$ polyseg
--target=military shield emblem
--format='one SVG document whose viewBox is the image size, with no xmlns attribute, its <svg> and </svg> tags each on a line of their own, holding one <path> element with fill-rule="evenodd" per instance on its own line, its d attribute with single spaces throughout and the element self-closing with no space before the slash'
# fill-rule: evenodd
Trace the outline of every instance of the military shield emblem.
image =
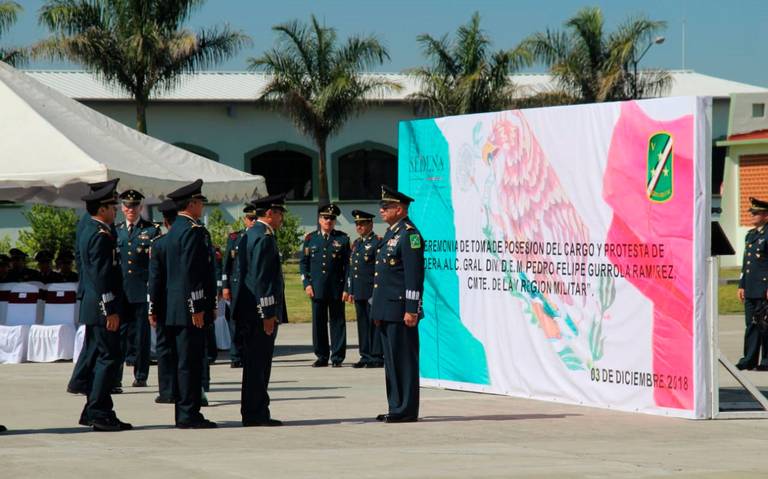
<svg viewBox="0 0 768 479">
<path fill-rule="evenodd" d="M 666 132 L 656 132 L 649 138 L 647 152 L 646 195 L 649 200 L 660 203 L 668 201 L 673 196 L 673 159 L 674 155 L 673 144 L 674 143 L 672 135 Z"/>
</svg>

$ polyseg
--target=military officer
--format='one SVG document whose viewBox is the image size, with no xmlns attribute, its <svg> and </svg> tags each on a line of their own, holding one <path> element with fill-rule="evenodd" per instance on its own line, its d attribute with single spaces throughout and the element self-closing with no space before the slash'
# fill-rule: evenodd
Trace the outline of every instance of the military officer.
<svg viewBox="0 0 768 479">
<path fill-rule="evenodd" d="M 39 281 L 45 284 L 64 282 L 61 275 L 52 269 L 51 264 L 53 259 L 53 255 L 50 251 L 42 250 L 35 255 L 35 260 L 38 264 L 38 273 Z"/>
<path fill-rule="evenodd" d="M 408 217 L 408 207 L 414 199 L 383 185 L 380 207 L 380 216 L 389 226 L 379 246 L 376 258 L 374 287 L 371 316 L 381 331 L 384 354 L 386 385 L 389 413 L 377 415 L 377 420 L 393 423 L 417 421 L 419 405 L 419 347 L 418 322 L 422 315 L 421 305 L 424 277 L 424 244 L 422 236 Z"/>
<path fill-rule="evenodd" d="M 160 234 L 159 228 L 153 223 L 144 219 L 140 215 L 144 194 L 134 189 L 129 189 L 122 192 L 119 196 L 125 221 L 117 225 L 117 236 L 123 276 L 123 285 L 126 301 L 123 321 L 121 325 L 121 345 L 124 356 L 128 362 L 134 364 L 134 376 L 133 387 L 146 387 L 149 372 L 151 339 L 148 318 L 147 288 L 149 261 L 149 251 L 152 239 Z M 117 381 L 122 378 L 122 366 Z"/>
<path fill-rule="evenodd" d="M 241 283 L 233 300 L 235 305 L 234 313 L 237 323 L 236 327 L 242 341 L 243 370 L 241 405 L 242 426 L 281 426 L 282 422 L 272 418 L 269 408 L 269 396 L 267 392 L 278 325 L 285 317 L 284 281 L 275 232 L 282 224 L 285 208 L 283 195 L 274 195 L 253 201 L 254 210 L 257 220 L 246 232 L 239 245 L 239 276 Z"/>
<path fill-rule="evenodd" d="M 117 431 L 131 429 L 132 425 L 120 421 L 114 413 L 110 393 L 121 357 L 119 338 L 120 315 L 122 304 L 122 280 L 116 250 L 116 241 L 110 226 L 114 221 L 116 214 L 117 195 L 112 184 L 82 197 L 92 218 L 82 228 L 77 237 L 77 246 L 80 253 L 81 279 L 83 286 L 83 296 L 79 310 L 80 322 L 86 325 L 86 336 L 85 347 L 91 351 L 85 355 L 96 357 L 89 367 L 90 389 L 87 401 L 79 422 L 101 431 Z"/>
<path fill-rule="evenodd" d="M 92 367 L 95 357 L 84 357 L 90 351 L 86 344 L 84 344 L 74 366 L 72 376 L 67 387 L 67 392 L 74 394 L 83 394 L 87 395 L 90 388 L 88 382 L 88 368 Z M 90 192 L 94 192 L 110 185 L 114 188 L 116 188 L 120 178 L 94 183 L 88 185 Z M 80 218 L 76 227 L 76 236 L 80 233 L 85 225 L 89 222 L 91 218 L 87 211 Z M 79 251 L 77 241 L 74 250 L 74 259 L 79 273 L 81 269 Z M 77 299 L 82 301 L 83 291 L 83 283 L 78 281 Z M 114 387 L 111 394 L 117 394 L 122 393 L 122 389 L 118 387 Z M 110 225 L 112 235 L 116 238 L 117 236 L 115 225 Z"/>
<path fill-rule="evenodd" d="M 224 300 L 228 302 L 227 311 L 228 320 L 231 338 L 232 338 L 230 350 L 230 364 L 232 368 L 237 368 L 242 367 L 241 355 L 239 348 L 239 340 L 236 340 L 235 320 L 232 314 L 233 306 L 231 302 L 234 295 L 239 287 L 239 263 L 238 259 L 239 245 L 240 240 L 244 237 L 247 230 L 256 222 L 255 211 L 252 204 L 247 204 L 243 209 L 244 216 L 243 220 L 245 227 L 242 231 L 230 232 L 227 242 L 224 256 L 222 260 L 222 273 L 221 277 L 222 285 L 222 296 Z"/>
<path fill-rule="evenodd" d="M 211 297 L 210 283 L 214 278 L 214 260 L 206 229 L 199 221 L 203 213 L 205 198 L 202 194 L 202 180 L 197 180 L 166 195 L 176 202 L 178 214 L 163 244 L 167 260 L 165 267 L 166 288 L 165 317 L 166 331 L 169 341 L 174 341 L 178 357 L 177 368 L 178 397 L 175 407 L 175 422 L 177 428 L 216 428 L 217 424 L 204 418 L 200 411 L 202 395 L 202 368 L 205 357 L 205 326 L 216 306 L 215 288 Z"/>
<path fill-rule="evenodd" d="M 763 201 L 756 198 L 750 198 L 751 206 L 750 211 L 754 228 L 747 233 L 738 292 L 739 299 L 744 303 L 746 326 L 744 341 L 744 354 L 737 364 L 737 368 L 743 370 L 757 369 L 763 371 L 768 370 L 768 335 L 762 334 L 752 320 L 754 312 L 760 301 L 768 299 L 768 225 L 768 201 Z"/>
<path fill-rule="evenodd" d="M 59 253 L 56 259 L 56 267 L 64 282 L 78 282 L 78 273 L 72 270 L 72 264 L 74 260 L 74 256 L 71 251 L 62 249 Z"/>
<path fill-rule="evenodd" d="M 312 303 L 313 346 L 316 357 L 313 367 L 326 367 L 330 356 L 333 367 L 341 367 L 346 354 L 346 328 L 343 298 L 344 287 L 350 252 L 349 238 L 347 234 L 334 229 L 337 217 L 340 213 L 340 208 L 332 203 L 318 207 L 318 230 L 307 234 L 304 240 L 300 262 L 300 271 L 304 288 Z M 330 347 L 327 328 L 330 321 Z"/>
<path fill-rule="evenodd" d="M 11 266 L 6 276 L 6 282 L 21 282 L 40 281 L 40 276 L 38 272 L 32 269 L 26 267 L 27 254 L 18 248 L 13 248 L 9 250 Z"/>
<path fill-rule="evenodd" d="M 170 341 L 166 332 L 165 317 L 165 307 L 167 284 L 166 274 L 167 262 L 164 244 L 167 236 L 162 234 L 152 239 L 150 250 L 150 257 L 148 281 L 148 301 L 149 322 L 156 332 L 156 348 L 159 395 L 154 399 L 156 403 L 175 404 L 177 395 L 176 372 L 178 358 L 175 341 Z M 176 203 L 170 199 L 166 199 L 157 207 L 163 216 L 166 231 L 170 229 L 177 216 Z"/>
<path fill-rule="evenodd" d="M 74 394 L 83 394 L 87 395 L 90 389 L 89 378 L 89 371 L 93 366 L 95 360 L 95 356 L 86 356 L 95 352 L 87 347 L 88 336 L 86 336 L 83 346 L 74 366 L 72 375 L 67 387 L 67 392 Z M 91 193 L 102 189 L 108 186 L 115 190 L 120 178 L 116 178 L 110 180 L 89 184 L 88 187 Z M 80 234 L 83 229 L 91 220 L 91 215 L 86 211 L 79 220 L 76 226 L 76 237 Z M 79 246 L 76 240 L 74 251 L 74 257 L 78 272 L 82 271 L 80 260 Z M 79 280 L 77 291 L 77 299 L 81 301 L 83 296 L 83 282 Z M 117 238 L 117 233 L 114 224 L 110 224 L 110 231 L 113 237 Z M 122 388 L 113 388 L 112 394 L 117 394 L 122 393 Z"/>
<path fill-rule="evenodd" d="M 373 291 L 375 261 L 378 244 L 381 238 L 373 232 L 373 221 L 374 215 L 360 210 L 353 210 L 352 214 L 359 237 L 354 241 L 351 247 L 350 263 L 347 272 L 347 277 L 345 291 L 347 301 L 355 305 L 360 360 L 352 366 L 356 368 L 378 368 L 383 367 L 383 360 L 381 338 L 377 328 L 370 319 L 370 301 Z"/>
</svg>

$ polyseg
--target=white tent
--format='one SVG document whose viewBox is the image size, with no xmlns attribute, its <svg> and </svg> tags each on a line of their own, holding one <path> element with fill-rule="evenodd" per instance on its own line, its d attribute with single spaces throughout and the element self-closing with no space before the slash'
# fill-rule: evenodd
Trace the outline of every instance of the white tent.
<svg viewBox="0 0 768 479">
<path fill-rule="evenodd" d="M 267 195 L 264 178 L 246 173 L 210 160 L 138 132 L 69 98 L 5 64 L 0 61 L 0 200 L 49 204 L 74 207 L 83 206 L 79 198 L 88 191 L 85 184 L 120 177 L 119 189 L 137 189 L 150 198 L 163 198 L 165 194 L 198 178 L 204 179 L 203 193 L 212 202 L 242 202 L 254 197 Z"/>
</svg>

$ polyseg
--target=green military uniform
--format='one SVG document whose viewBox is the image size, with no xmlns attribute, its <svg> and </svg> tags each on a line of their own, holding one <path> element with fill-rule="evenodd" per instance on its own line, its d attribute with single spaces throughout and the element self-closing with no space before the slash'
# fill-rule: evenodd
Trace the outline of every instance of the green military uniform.
<svg viewBox="0 0 768 479">
<path fill-rule="evenodd" d="M 390 226 L 379 244 L 376 258 L 374 288 L 371 315 L 373 321 L 380 321 L 384 355 L 389 413 L 378 418 L 390 422 L 408 422 L 417 420 L 419 408 L 419 341 L 418 328 L 405 326 L 404 313 L 417 314 L 420 319 L 423 315 L 421 306 L 424 277 L 424 243 L 421 235 L 413 223 L 406 216 Z M 414 200 L 384 186 L 382 194 L 382 204 L 398 202 L 407 204 Z"/>
<path fill-rule="evenodd" d="M 367 236 L 356 238 L 351 247 L 350 262 L 347 272 L 345 292 L 353 296 L 356 315 L 360 361 L 353 366 L 357 368 L 363 367 L 374 368 L 383 366 L 383 355 L 380 332 L 370 318 L 371 300 L 373 293 L 376 254 L 381 237 L 371 231 Z M 372 222 L 374 215 L 358 210 L 353 210 L 352 215 L 355 222 Z"/>
<path fill-rule="evenodd" d="M 205 329 L 196 327 L 192 320 L 192 314 L 209 312 L 215 309 L 216 298 L 210 296 L 210 283 L 214 276 L 214 263 L 206 229 L 196 219 L 180 211 L 165 239 L 164 247 L 167 257 L 165 272 L 167 293 L 165 307 L 165 322 L 169 340 L 175 342 L 178 356 L 177 371 L 178 396 L 175 409 L 175 420 L 178 428 L 203 428 L 216 427 L 215 423 L 206 420 L 200 412 L 202 396 L 202 366 L 205 359 Z M 179 203 L 192 199 L 206 200 L 200 192 L 203 180 L 198 180 L 165 196 Z M 211 318 L 209 314 L 204 314 L 204 319 L 210 323 Z"/>
<path fill-rule="evenodd" d="M 738 369 L 753 369 L 757 367 L 762 370 L 768 370 L 768 335 L 762 334 L 752 320 L 753 314 L 759 302 L 767 299 L 766 295 L 768 291 L 768 224 L 749 230 L 745 239 L 745 246 L 739 288 L 744 289 L 745 321 L 746 325 L 744 341 L 744 355 L 737 364 Z M 751 211 L 756 214 L 768 211 L 768 203 L 751 197 L 752 205 Z"/>
<path fill-rule="evenodd" d="M 245 230 L 240 230 L 229 234 L 224 255 L 222 259 L 222 271 L 221 280 L 223 289 L 229 289 L 233 298 L 236 294 L 240 286 L 239 271 L 239 244 L 241 240 L 245 235 Z M 234 305 L 231 301 L 227 308 L 228 322 L 231 340 L 230 349 L 230 360 L 233 367 L 240 366 L 242 357 L 239 345 L 241 340 L 237 337 L 236 322 L 233 313 Z"/>
<path fill-rule="evenodd" d="M 140 218 L 133 224 L 124 222 L 117 225 L 118 245 L 121 261 L 124 291 L 126 299 L 125 317 L 121 324 L 121 347 L 126 362 L 134 364 L 134 385 L 145 385 L 149 375 L 151 340 L 150 327 L 147 320 L 148 313 L 147 292 L 150 247 L 152 240 L 160 234 L 160 229 L 152 222 Z M 127 190 L 119 195 L 124 204 L 139 205 L 144 196 L 135 190 Z M 122 378 L 122 362 L 118 379 Z"/>
<path fill-rule="evenodd" d="M 344 304 L 342 300 L 350 252 L 350 244 L 348 234 L 333 229 L 326 235 L 318 230 L 305 235 L 300 262 L 300 271 L 304 288 L 311 285 L 314 292 L 312 303 L 312 324 L 314 352 L 317 358 L 316 366 L 327 365 L 329 357 L 334 366 L 339 366 L 343 363 L 346 353 L 346 328 Z M 331 204 L 320 207 L 319 211 L 321 215 L 337 216 L 341 213 L 337 206 Z M 330 345 L 328 334 L 330 322 Z"/>
<path fill-rule="evenodd" d="M 270 399 L 267 391 L 271 373 L 272 359 L 278 324 L 286 319 L 284 283 L 279 251 L 273 229 L 266 223 L 259 221 L 247 230 L 239 245 L 239 275 L 241 286 L 233 297 L 234 315 L 237 321 L 237 329 L 242 339 L 243 369 L 241 411 L 243 426 L 271 426 L 280 425 L 279 421 L 273 420 L 269 409 Z M 254 201 L 255 210 L 262 211 L 273 209 L 284 209 L 284 195 L 274 195 Z M 269 335 L 265 333 L 263 319 L 277 318 L 273 334 Z"/>
</svg>

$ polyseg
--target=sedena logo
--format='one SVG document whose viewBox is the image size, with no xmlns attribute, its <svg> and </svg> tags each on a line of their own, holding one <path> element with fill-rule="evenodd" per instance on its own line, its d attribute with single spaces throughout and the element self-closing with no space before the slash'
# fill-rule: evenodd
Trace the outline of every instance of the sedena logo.
<svg viewBox="0 0 768 479">
<path fill-rule="evenodd" d="M 661 131 L 653 134 L 649 137 L 647 152 L 646 195 L 648 199 L 654 202 L 662 203 L 668 201 L 673 196 L 673 178 L 674 140 L 671 134 L 667 132 Z"/>
</svg>

